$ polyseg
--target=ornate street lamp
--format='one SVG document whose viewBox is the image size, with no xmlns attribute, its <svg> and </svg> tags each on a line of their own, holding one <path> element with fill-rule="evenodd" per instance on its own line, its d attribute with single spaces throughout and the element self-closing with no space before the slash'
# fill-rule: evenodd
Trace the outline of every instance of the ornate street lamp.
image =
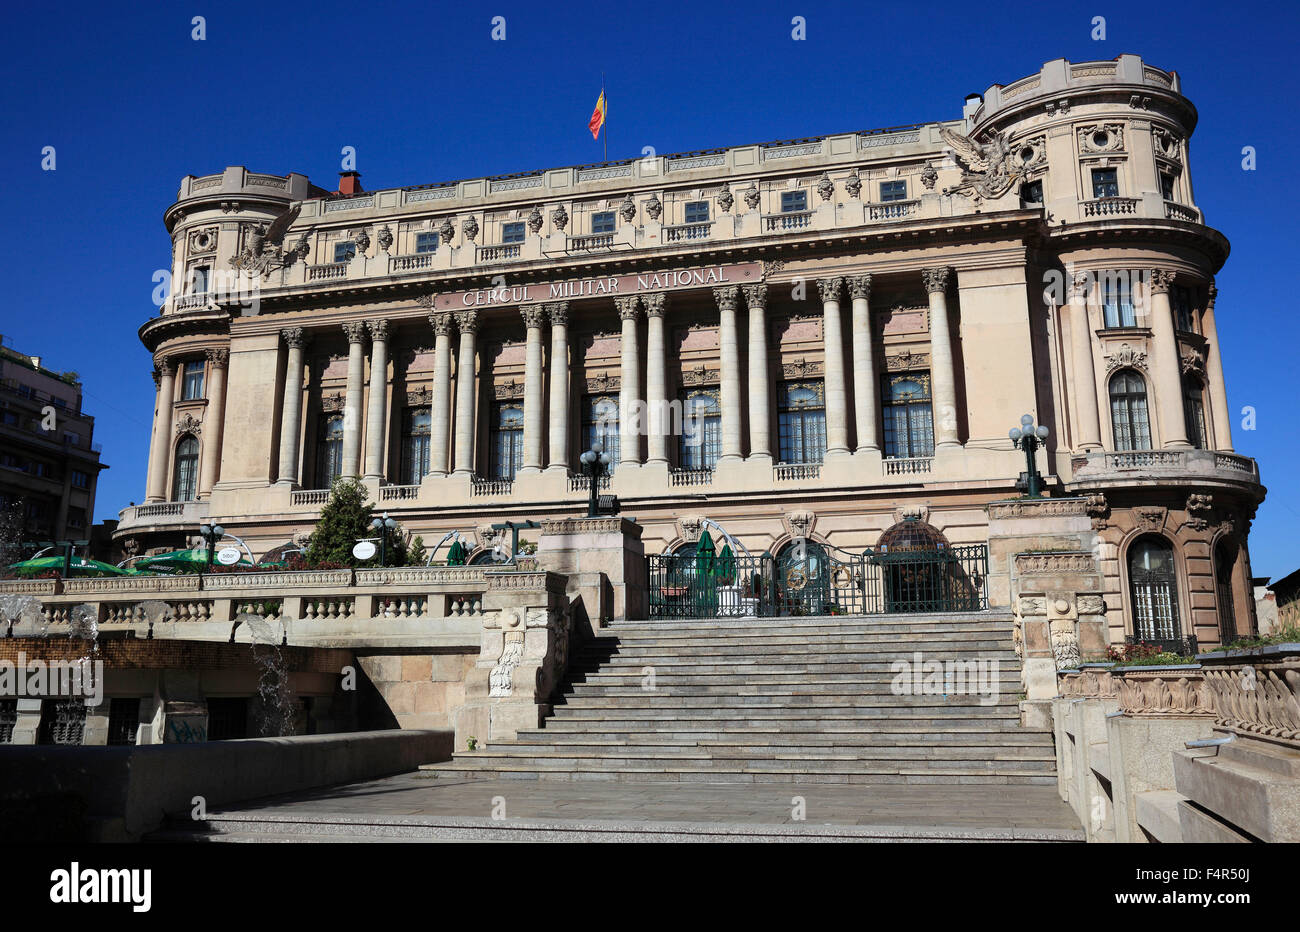
<svg viewBox="0 0 1300 932">
<path fill-rule="evenodd" d="M 389 517 L 387 512 L 384 512 L 381 517 L 372 518 L 371 526 L 378 533 L 380 544 L 380 566 L 386 565 L 386 544 L 389 534 L 396 526 L 395 520 Z"/>
<path fill-rule="evenodd" d="M 207 566 L 210 571 L 213 563 L 215 548 L 216 544 L 225 536 L 225 531 L 224 527 L 217 525 L 202 524 L 199 530 L 200 534 L 207 544 Z"/>
<path fill-rule="evenodd" d="M 1027 414 L 1021 417 L 1021 427 L 1010 429 L 1009 436 L 1015 447 L 1025 450 L 1027 464 L 1026 483 L 1027 498 L 1041 498 L 1042 479 L 1037 470 L 1035 454 L 1038 448 L 1049 437 L 1049 428 L 1043 425 L 1035 427 L 1033 415 Z"/>
<path fill-rule="evenodd" d="M 590 478 L 589 508 L 588 518 L 599 517 L 599 503 L 598 489 L 601 478 L 607 474 L 610 461 L 609 454 L 604 452 L 602 444 L 598 441 L 593 443 L 591 449 L 581 454 L 580 459 L 584 471 Z"/>
</svg>

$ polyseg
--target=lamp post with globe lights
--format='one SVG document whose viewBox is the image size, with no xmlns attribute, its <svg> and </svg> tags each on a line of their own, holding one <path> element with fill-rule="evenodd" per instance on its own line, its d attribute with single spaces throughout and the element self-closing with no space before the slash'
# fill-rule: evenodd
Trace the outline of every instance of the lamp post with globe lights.
<svg viewBox="0 0 1300 932">
<path fill-rule="evenodd" d="M 1008 431 L 1014 446 L 1024 450 L 1027 464 L 1026 483 L 1026 495 L 1030 498 L 1041 498 L 1042 479 L 1036 467 L 1036 452 L 1049 436 L 1049 428 L 1043 424 L 1035 427 L 1033 415 L 1025 414 L 1021 419 L 1021 426 Z"/>
<path fill-rule="evenodd" d="M 224 527 L 220 525 L 211 525 L 205 523 L 200 526 L 199 533 L 206 543 L 207 547 L 207 567 L 209 571 L 213 563 L 216 544 L 224 537 L 225 533 Z"/>
<path fill-rule="evenodd" d="M 381 517 L 372 518 L 371 526 L 378 533 L 380 544 L 380 566 L 386 566 L 386 545 L 389 534 L 396 526 L 396 522 L 385 511 Z"/>
<path fill-rule="evenodd" d="M 593 443 L 589 450 L 581 454 L 580 459 L 584 472 L 590 477 L 589 509 L 587 518 L 599 517 L 599 499 L 598 490 L 601 478 L 608 473 L 610 458 L 608 453 L 604 452 L 603 445 L 598 441 Z"/>
</svg>

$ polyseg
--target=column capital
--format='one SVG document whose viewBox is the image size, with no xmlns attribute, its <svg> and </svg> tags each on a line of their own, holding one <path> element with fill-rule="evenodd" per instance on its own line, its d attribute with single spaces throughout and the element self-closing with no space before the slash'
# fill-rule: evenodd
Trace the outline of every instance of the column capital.
<svg viewBox="0 0 1300 932">
<path fill-rule="evenodd" d="M 1168 293 L 1175 279 L 1176 275 L 1175 271 L 1160 269 L 1149 270 L 1150 289 L 1153 294 Z"/>
<path fill-rule="evenodd" d="M 832 277 L 832 278 L 817 279 L 817 286 L 823 303 L 834 301 L 838 301 L 843 291 L 844 281 L 844 277 Z"/>
<path fill-rule="evenodd" d="M 213 368 L 226 368 L 228 364 L 229 354 L 229 349 L 219 348 L 221 349 L 209 349 L 205 351 L 205 356 Z"/>
<path fill-rule="evenodd" d="M 730 285 L 726 286 L 718 286 L 713 289 L 714 298 L 720 311 L 732 311 L 736 310 L 739 294 L 739 288 L 735 285 Z"/>
<path fill-rule="evenodd" d="M 1077 272 L 1070 275 L 1069 288 L 1069 298 L 1086 297 L 1093 279 L 1093 274 L 1090 272 Z"/>
<path fill-rule="evenodd" d="M 635 320 L 637 316 L 638 304 L 639 298 L 635 296 L 621 296 L 614 299 L 620 318 L 625 321 L 630 320 Z"/>
<path fill-rule="evenodd" d="M 664 318 L 669 305 L 669 296 L 665 293 L 656 293 L 654 294 L 643 295 L 641 299 L 647 316 L 653 318 Z"/>
<path fill-rule="evenodd" d="M 306 344 L 307 340 L 304 329 L 299 326 L 294 328 L 285 328 L 281 330 L 281 336 L 286 345 L 290 347 L 302 347 Z"/>
<path fill-rule="evenodd" d="M 1206 310 L 1213 310 L 1217 297 L 1217 284 L 1212 280 L 1207 287 L 1207 297 Z"/>
<path fill-rule="evenodd" d="M 526 329 L 540 329 L 545 323 L 547 314 L 545 308 L 540 305 L 521 306 L 520 312 L 525 323 Z"/>
<path fill-rule="evenodd" d="M 452 313 L 446 312 L 439 313 L 431 313 L 428 317 L 430 325 L 436 335 L 440 336 L 445 335 L 449 335 L 453 327 L 454 322 Z"/>
<path fill-rule="evenodd" d="M 151 376 L 157 390 L 160 386 L 161 380 L 161 374 L 158 368 L 151 369 Z"/>
<path fill-rule="evenodd" d="M 370 320 L 366 322 L 373 341 L 386 341 L 389 334 L 389 322 L 385 319 L 379 319 L 375 320 Z"/>
<path fill-rule="evenodd" d="M 869 300 L 872 287 L 872 275 L 868 274 L 848 278 L 848 285 L 851 298 L 855 299 L 865 299 Z"/>
<path fill-rule="evenodd" d="M 157 358 L 156 366 L 162 377 L 170 377 L 173 373 L 175 364 L 173 357 L 167 356 L 162 356 Z"/>
<path fill-rule="evenodd" d="M 474 310 L 455 312 L 458 329 L 463 333 L 472 333 L 476 332 L 478 326 L 479 318 L 478 312 Z"/>
<path fill-rule="evenodd" d="M 348 339 L 349 343 L 360 343 L 364 341 L 366 327 L 363 321 L 351 321 L 342 324 L 341 326 Z"/>
<path fill-rule="evenodd" d="M 766 283 L 751 283 L 743 286 L 746 307 L 751 310 L 764 310 L 766 306 L 767 288 Z"/>
<path fill-rule="evenodd" d="M 568 302 L 556 302 L 545 305 L 546 312 L 549 316 L 553 326 L 563 326 L 567 325 L 568 311 Z"/>
<path fill-rule="evenodd" d="M 923 269 L 922 274 L 924 284 L 928 293 L 941 293 L 946 291 L 952 269 L 948 267 Z"/>
</svg>

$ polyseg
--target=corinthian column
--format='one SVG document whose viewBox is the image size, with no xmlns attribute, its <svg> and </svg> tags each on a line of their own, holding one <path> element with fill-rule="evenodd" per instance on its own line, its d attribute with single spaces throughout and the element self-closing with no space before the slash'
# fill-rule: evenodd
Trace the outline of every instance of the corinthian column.
<svg viewBox="0 0 1300 932">
<path fill-rule="evenodd" d="M 344 429 L 340 475 L 345 478 L 354 478 L 358 475 L 360 446 L 361 409 L 364 377 L 364 348 L 365 324 L 359 320 L 341 325 L 349 341 L 349 351 L 344 412 Z"/>
<path fill-rule="evenodd" d="M 476 354 L 476 333 L 478 322 L 477 311 L 463 311 L 456 314 L 460 337 L 459 352 L 456 374 L 455 473 L 460 474 L 472 474 L 474 469 L 474 428 L 476 401 L 475 382 Z"/>
<path fill-rule="evenodd" d="M 876 370 L 874 362 L 870 312 L 871 275 L 863 275 L 849 279 L 849 288 L 852 301 L 852 343 L 856 452 L 863 453 L 879 450 L 877 439 L 878 402 Z"/>
<path fill-rule="evenodd" d="M 1073 390 L 1078 447 L 1082 451 L 1101 450 L 1100 418 L 1096 388 L 1092 343 L 1092 333 L 1087 298 L 1093 276 L 1087 272 L 1072 276 L 1070 291 L 1070 329 L 1074 379 Z"/>
<path fill-rule="evenodd" d="M 1222 362 L 1221 348 L 1218 338 L 1214 312 L 1218 289 L 1212 282 L 1208 288 L 1208 299 L 1202 318 L 1202 332 L 1207 342 L 1207 359 L 1206 368 L 1209 382 L 1210 400 L 1214 424 L 1214 446 L 1217 450 L 1232 451 L 1231 427 Z"/>
<path fill-rule="evenodd" d="M 825 376 L 825 405 L 827 424 L 827 454 L 848 453 L 847 396 L 844 363 L 844 349 L 840 303 L 844 280 L 840 277 L 817 280 L 823 307 L 824 362 Z"/>
<path fill-rule="evenodd" d="M 171 447 L 172 419 L 174 400 L 174 367 L 171 358 L 163 357 L 158 360 L 160 376 L 157 411 L 151 451 L 151 462 L 149 472 L 150 483 L 147 492 L 146 503 L 163 502 L 167 496 L 166 483 Z"/>
<path fill-rule="evenodd" d="M 552 326 L 549 425 L 549 460 L 547 468 L 567 471 L 569 463 L 569 365 L 567 339 L 567 302 L 558 302 L 545 306 Z"/>
<path fill-rule="evenodd" d="M 157 433 L 157 423 L 160 412 L 161 400 L 161 391 L 160 387 L 161 377 L 160 371 L 156 367 L 151 373 L 155 386 L 155 409 L 151 426 L 149 455 L 147 461 L 146 486 L 144 500 L 148 501 L 153 485 L 155 453 Z"/>
<path fill-rule="evenodd" d="M 208 405 L 204 418 L 204 431 L 198 490 L 198 499 L 207 500 L 218 477 L 224 426 L 225 383 L 229 354 L 228 349 L 208 349 L 206 353 L 210 371 L 207 392 Z"/>
<path fill-rule="evenodd" d="M 526 342 L 523 457 L 520 473 L 540 473 L 542 466 L 542 438 L 544 394 L 543 326 L 545 321 L 545 309 L 538 306 L 520 308 L 526 327 Z"/>
<path fill-rule="evenodd" d="M 930 312 L 931 368 L 933 411 L 936 449 L 954 449 L 960 447 L 957 428 L 957 412 L 953 356 L 946 300 L 946 289 L 951 272 L 951 268 L 944 267 L 923 270 L 923 279 L 928 293 Z"/>
<path fill-rule="evenodd" d="M 301 409 L 303 382 L 305 337 L 303 328 L 286 328 L 281 331 L 281 336 L 288 348 L 282 406 L 277 483 L 291 486 L 297 483 L 300 451 Z"/>
<path fill-rule="evenodd" d="M 638 297 L 616 297 L 615 301 L 622 323 L 619 420 L 620 434 L 620 463 L 640 463 L 640 417 L 639 354 L 637 320 L 638 316 Z"/>
<path fill-rule="evenodd" d="M 763 282 L 743 286 L 748 315 L 748 366 L 750 431 L 749 458 L 771 460 L 767 334 L 765 314 L 767 287 Z"/>
<path fill-rule="evenodd" d="M 1175 277 L 1174 271 L 1150 270 L 1147 290 L 1155 356 L 1153 371 L 1161 432 L 1164 448 L 1182 449 L 1190 448 L 1184 416 L 1182 392 L 1181 363 L 1173 322 L 1172 309 L 1169 298 L 1169 290 Z"/>
<path fill-rule="evenodd" d="M 366 460 L 365 477 L 369 479 L 382 480 L 384 476 L 384 452 L 387 423 L 387 372 L 388 364 L 387 341 L 389 324 L 386 320 L 368 321 L 372 342 L 370 392 L 367 416 L 366 437 Z"/>
<path fill-rule="evenodd" d="M 648 463 L 667 463 L 667 440 L 671 427 L 667 417 L 668 405 L 666 390 L 667 367 L 664 322 L 669 300 L 667 294 L 660 293 L 641 296 L 648 321 L 646 390 Z"/>
<path fill-rule="evenodd" d="M 429 475 L 444 476 L 448 473 L 448 452 L 451 415 L 451 375 L 450 337 L 453 321 L 451 313 L 436 313 L 429 316 L 431 326 L 435 333 L 435 341 L 431 415 L 430 459 Z"/>
<path fill-rule="evenodd" d="M 719 342 L 720 346 L 720 400 L 721 454 L 718 462 L 741 459 L 742 454 L 741 425 L 742 409 L 739 364 L 739 342 L 736 315 L 739 293 L 738 285 L 715 287 L 713 291 L 720 314 Z"/>
</svg>

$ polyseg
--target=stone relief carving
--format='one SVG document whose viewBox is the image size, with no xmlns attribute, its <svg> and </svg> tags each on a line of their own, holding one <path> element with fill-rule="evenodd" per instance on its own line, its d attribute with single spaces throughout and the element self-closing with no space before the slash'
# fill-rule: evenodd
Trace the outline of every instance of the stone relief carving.
<svg viewBox="0 0 1300 932">
<path fill-rule="evenodd" d="M 1213 499 L 1211 495 L 1193 493 L 1188 495 L 1186 506 L 1186 510 L 1189 516 L 1186 525 L 1198 531 L 1205 531 L 1209 526 L 1209 519 L 1213 509 Z"/>
<path fill-rule="evenodd" d="M 271 272 L 287 266 L 297 258 L 296 250 L 284 251 L 282 244 L 289 228 L 299 216 L 301 207 L 293 207 L 283 213 L 268 225 L 256 224 L 248 228 L 244 247 L 228 261 L 234 269 L 268 277 Z"/>
<path fill-rule="evenodd" d="M 515 630 L 505 630 L 503 651 L 498 661 L 489 674 L 490 697 L 502 697 L 511 695 L 513 691 L 513 672 L 523 658 L 525 636 L 526 632 L 522 617 L 524 609 L 503 611 L 503 616 L 509 611 L 513 617 L 507 619 L 503 617 L 502 624 L 514 624 L 520 626 Z"/>
<path fill-rule="evenodd" d="M 646 202 L 645 208 L 647 213 L 653 221 L 659 221 L 663 210 L 663 205 L 657 195 L 652 193 L 650 200 Z"/>
<path fill-rule="evenodd" d="M 749 209 L 754 210 L 758 208 L 760 203 L 761 198 L 760 193 L 756 186 L 751 182 L 750 186 L 742 193 L 743 199 Z"/>
<path fill-rule="evenodd" d="M 816 188 L 819 195 L 823 201 L 829 201 L 834 194 L 834 184 L 827 173 L 824 172 L 818 181 Z"/>
<path fill-rule="evenodd" d="M 636 206 L 630 194 L 628 194 L 622 203 L 619 208 L 619 212 L 625 222 L 630 223 L 635 219 L 636 213 Z"/>
<path fill-rule="evenodd" d="M 718 207 L 725 213 L 729 213 L 734 203 L 734 197 L 728 185 L 724 183 L 717 197 Z"/>
<path fill-rule="evenodd" d="M 539 232 L 544 222 L 544 217 L 539 207 L 534 206 L 528 216 L 527 221 L 528 229 L 535 234 Z"/>
<path fill-rule="evenodd" d="M 1147 354 L 1134 348 L 1127 343 L 1123 343 L 1119 349 L 1113 353 L 1104 356 L 1108 374 L 1119 368 L 1134 368 L 1147 371 Z"/>
<path fill-rule="evenodd" d="M 1077 128 L 1079 147 L 1080 153 L 1103 153 L 1124 151 L 1124 128 L 1122 123 L 1105 123 L 1084 125 Z"/>
<path fill-rule="evenodd" d="M 1213 710 L 1213 699 L 1211 690 L 1204 678 L 1179 675 L 1175 679 L 1173 675 L 1142 671 L 1117 677 L 1120 711 L 1135 714 L 1211 714 Z"/>
<path fill-rule="evenodd" d="M 1205 356 L 1198 350 L 1192 349 L 1181 356 L 1181 370 L 1184 375 L 1195 375 L 1204 378 L 1206 373 L 1205 360 Z"/>
<path fill-rule="evenodd" d="M 904 371 L 921 368 L 929 368 L 929 354 L 914 352 L 910 350 L 904 350 L 896 354 L 885 357 L 886 370 L 893 371 Z"/>
<path fill-rule="evenodd" d="M 860 199 L 860 196 L 863 184 L 862 180 L 856 170 L 845 180 L 845 187 L 848 194 L 855 199 Z"/>
<path fill-rule="evenodd" d="M 954 158 L 962 169 L 961 183 L 943 190 L 944 195 L 961 194 L 977 201 L 1001 197 L 1015 185 L 1023 173 L 1012 157 L 1007 133 L 998 133 L 986 144 L 980 144 L 966 136 L 944 126 L 939 132 L 951 149 Z"/>
<path fill-rule="evenodd" d="M 190 231 L 188 235 L 188 249 L 191 256 L 214 252 L 217 245 L 218 226 L 209 226 Z"/>
<path fill-rule="evenodd" d="M 178 418 L 174 426 L 174 431 L 176 436 L 187 434 L 199 435 L 201 432 L 201 421 L 188 411 Z"/>
<path fill-rule="evenodd" d="M 1059 618 L 1052 621 L 1049 626 L 1051 647 L 1055 658 L 1057 670 L 1077 668 L 1080 661 L 1078 639 L 1075 629 L 1075 624 L 1073 620 L 1068 618 Z"/>
<path fill-rule="evenodd" d="M 474 216 L 471 216 L 462 223 L 462 234 L 471 242 L 475 241 L 479 231 L 479 224 Z"/>
<path fill-rule="evenodd" d="M 445 218 L 438 229 L 440 240 L 444 245 L 450 246 L 454 240 L 455 232 L 451 218 Z"/>
<path fill-rule="evenodd" d="M 551 215 L 552 224 L 560 231 L 564 231 L 569 220 L 569 216 L 564 206 L 560 205 Z"/>
<path fill-rule="evenodd" d="M 938 180 L 938 172 L 932 164 L 926 163 L 920 175 L 920 179 L 923 185 L 926 190 L 933 190 Z"/>
<path fill-rule="evenodd" d="M 1140 506 L 1133 509 L 1139 527 L 1148 532 L 1158 532 L 1162 530 L 1165 524 L 1167 516 L 1167 508 L 1160 506 Z"/>
</svg>

